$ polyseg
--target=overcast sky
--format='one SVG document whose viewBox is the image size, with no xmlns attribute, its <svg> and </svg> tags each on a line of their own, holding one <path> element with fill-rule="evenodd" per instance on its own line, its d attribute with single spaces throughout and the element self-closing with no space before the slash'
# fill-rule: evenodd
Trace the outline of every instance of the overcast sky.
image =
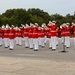
<svg viewBox="0 0 75 75">
<path fill-rule="evenodd" d="M 23 8 L 27 10 L 27 9 L 32 8 L 39 8 L 45 11 L 46 12 L 47 12 L 51 15 L 57 13 L 64 16 L 69 13 L 72 15 L 74 14 L 75 8 L 75 0 L 0 0 L 0 13 L 4 13 L 7 9 L 19 8 Z"/>
</svg>

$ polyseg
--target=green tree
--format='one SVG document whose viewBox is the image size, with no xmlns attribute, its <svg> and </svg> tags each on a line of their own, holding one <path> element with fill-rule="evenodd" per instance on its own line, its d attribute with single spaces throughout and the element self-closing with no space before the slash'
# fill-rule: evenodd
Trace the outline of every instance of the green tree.
<svg viewBox="0 0 75 75">
<path fill-rule="evenodd" d="M 4 17 L 1 18 L 2 22 L 2 24 L 9 24 L 9 19 L 8 18 L 4 16 Z"/>
<path fill-rule="evenodd" d="M 2 25 L 2 21 L 1 16 L 0 14 L 0 27 Z"/>
</svg>

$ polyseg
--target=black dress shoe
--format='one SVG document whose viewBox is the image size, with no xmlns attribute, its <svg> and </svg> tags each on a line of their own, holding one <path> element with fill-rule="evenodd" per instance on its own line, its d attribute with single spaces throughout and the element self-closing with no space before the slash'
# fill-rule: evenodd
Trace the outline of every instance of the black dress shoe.
<svg viewBox="0 0 75 75">
<path fill-rule="evenodd" d="M 1 44 L 0 46 L 2 46 Z"/>
<path fill-rule="evenodd" d="M 45 43 L 44 43 L 45 45 L 47 44 Z"/>
<path fill-rule="evenodd" d="M 57 49 L 52 49 L 52 51 L 55 51 Z"/>
<path fill-rule="evenodd" d="M 52 49 L 52 47 L 49 47 L 49 49 Z"/>
<path fill-rule="evenodd" d="M 30 47 L 26 47 L 24 48 L 28 48 Z"/>
<path fill-rule="evenodd" d="M 34 49 L 34 51 L 38 51 L 38 49 Z"/>
<path fill-rule="evenodd" d="M 46 46 L 41 46 L 43 48 Z"/>
<path fill-rule="evenodd" d="M 9 50 L 14 50 L 10 48 Z"/>
<path fill-rule="evenodd" d="M 21 46 L 23 45 L 18 45 Z"/>
<path fill-rule="evenodd" d="M 66 47 L 69 48 L 71 47 Z"/>
<path fill-rule="evenodd" d="M 7 48 L 9 47 L 4 47 Z"/>
<path fill-rule="evenodd" d="M 41 46 L 40 44 L 39 46 Z"/>
<path fill-rule="evenodd" d="M 29 48 L 32 49 L 34 48 Z"/>
</svg>

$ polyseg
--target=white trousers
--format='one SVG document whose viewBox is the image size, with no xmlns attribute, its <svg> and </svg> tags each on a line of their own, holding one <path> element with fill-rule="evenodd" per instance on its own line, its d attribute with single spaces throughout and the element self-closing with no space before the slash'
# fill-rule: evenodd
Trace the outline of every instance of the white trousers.
<svg viewBox="0 0 75 75">
<path fill-rule="evenodd" d="M 19 37 L 16 37 L 15 40 L 15 41 L 18 46 L 19 42 Z"/>
<path fill-rule="evenodd" d="M 33 46 L 34 48 L 34 42 L 32 37 Z"/>
<path fill-rule="evenodd" d="M 75 45 L 75 36 L 74 38 L 74 47 Z"/>
<path fill-rule="evenodd" d="M 10 39 L 10 49 L 14 49 L 14 39 Z"/>
<path fill-rule="evenodd" d="M 53 47 L 52 46 L 51 42 L 51 38 L 48 38 L 49 44 L 49 48 Z"/>
<path fill-rule="evenodd" d="M 38 41 L 38 42 L 41 47 L 41 38 L 39 36 Z"/>
<path fill-rule="evenodd" d="M 51 36 L 51 41 L 52 49 L 56 49 L 56 36 Z"/>
<path fill-rule="evenodd" d="M 4 38 L 4 43 L 5 47 L 8 47 L 9 45 L 9 38 Z"/>
<path fill-rule="evenodd" d="M 29 44 L 28 37 L 24 37 L 25 41 L 25 47 L 29 47 Z"/>
<path fill-rule="evenodd" d="M 33 39 L 31 38 L 29 38 L 29 48 L 33 48 Z"/>
<path fill-rule="evenodd" d="M 62 38 L 62 43 L 64 43 L 64 37 L 62 35 L 61 40 Z"/>
<path fill-rule="evenodd" d="M 0 45 L 2 45 L 2 38 L 0 38 Z"/>
<path fill-rule="evenodd" d="M 22 39 L 23 42 L 25 42 L 24 36 Z"/>
<path fill-rule="evenodd" d="M 69 36 L 65 36 L 65 45 L 66 47 L 70 47 L 70 37 Z"/>
<path fill-rule="evenodd" d="M 37 51 L 39 47 L 38 46 L 38 38 L 34 38 L 33 40 L 34 44 L 34 50 L 36 50 L 37 48 Z"/>
<path fill-rule="evenodd" d="M 44 36 L 44 44 L 46 44 L 47 40 L 47 36 Z"/>
<path fill-rule="evenodd" d="M 41 38 L 41 46 L 44 47 L 45 46 L 44 42 L 44 38 Z"/>
<path fill-rule="evenodd" d="M 56 37 L 56 45 L 58 45 L 58 37 Z"/>
<path fill-rule="evenodd" d="M 21 46 L 22 44 L 22 37 L 19 37 L 18 40 L 19 45 Z"/>
</svg>

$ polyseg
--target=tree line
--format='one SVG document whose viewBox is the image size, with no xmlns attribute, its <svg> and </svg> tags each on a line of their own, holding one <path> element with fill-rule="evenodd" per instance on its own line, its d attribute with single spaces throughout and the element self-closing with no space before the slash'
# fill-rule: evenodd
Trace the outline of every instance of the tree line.
<svg viewBox="0 0 75 75">
<path fill-rule="evenodd" d="M 31 9 L 29 8 L 28 10 L 24 9 L 10 9 L 5 11 L 4 13 L 0 14 L 0 26 L 3 25 L 7 24 L 11 25 L 20 26 L 22 24 L 26 24 L 27 23 L 28 24 L 33 23 L 37 23 L 41 26 L 42 23 L 46 23 L 46 24 L 50 21 L 51 21 L 55 20 L 57 23 L 59 27 L 62 23 L 69 22 L 70 23 L 75 22 L 75 12 L 73 15 L 67 14 L 66 16 L 62 16 L 62 15 L 55 13 L 57 14 L 50 15 L 46 12 L 38 8 L 37 9 L 33 8 Z"/>
</svg>

